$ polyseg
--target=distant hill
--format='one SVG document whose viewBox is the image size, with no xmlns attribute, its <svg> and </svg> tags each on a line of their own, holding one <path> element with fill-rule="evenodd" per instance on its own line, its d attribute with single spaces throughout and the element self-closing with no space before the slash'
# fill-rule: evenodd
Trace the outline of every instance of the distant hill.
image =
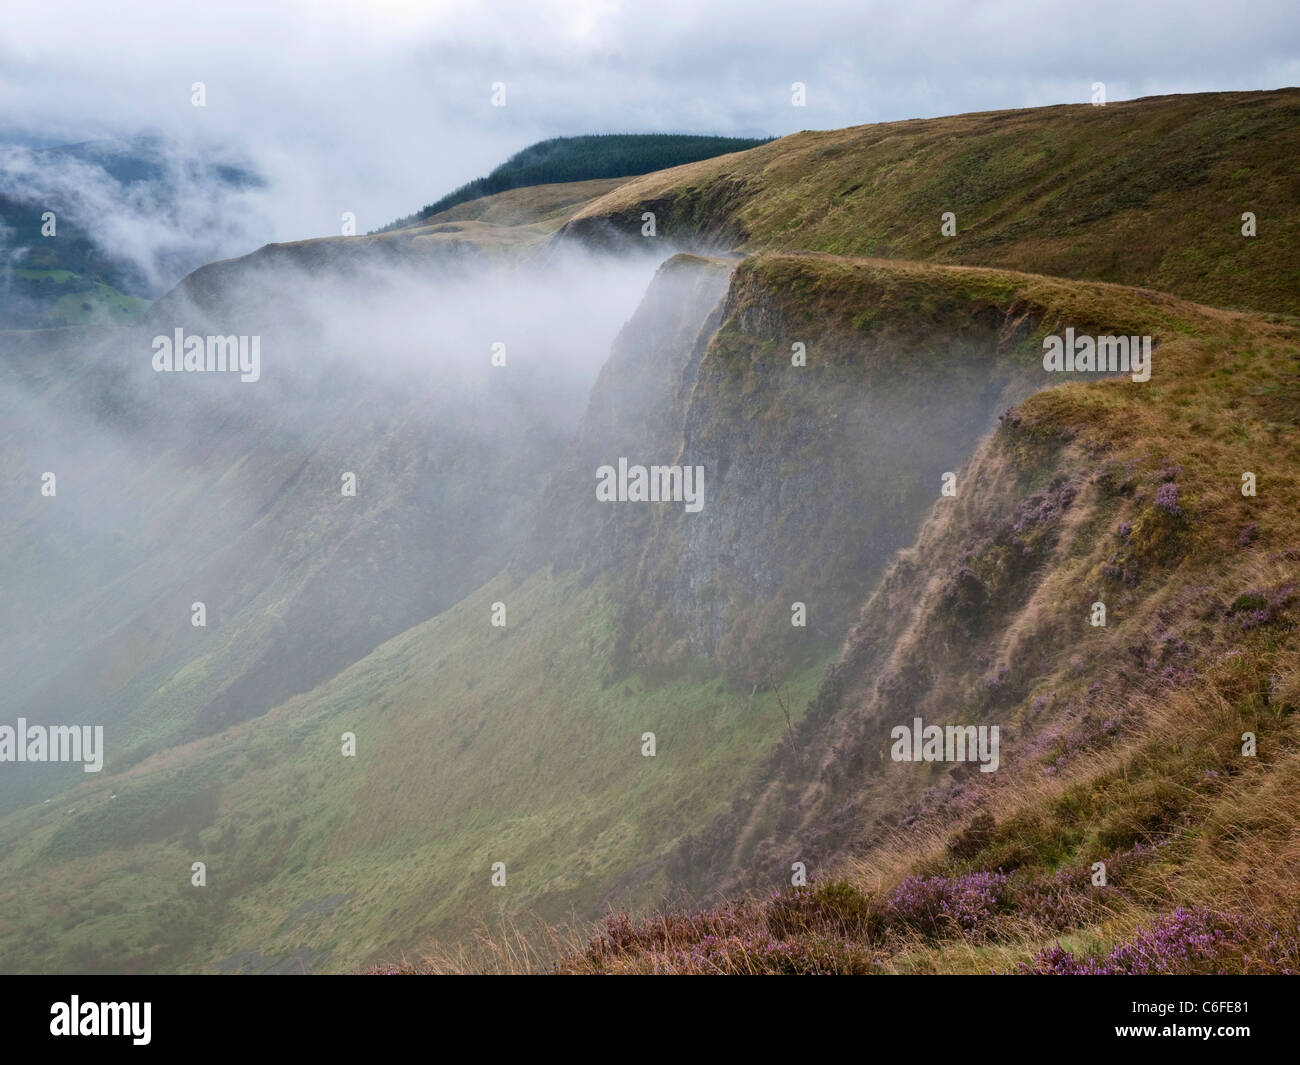
<svg viewBox="0 0 1300 1065">
<path fill-rule="evenodd" d="M 412 225 L 459 204 L 507 190 L 538 185 L 637 176 L 752 148 L 769 142 L 772 138 L 757 139 L 685 134 L 604 134 L 546 139 L 522 150 L 481 178 L 474 179 L 421 210 L 373 232 L 383 232 Z"/>
<path fill-rule="evenodd" d="M 231 209 L 231 202 L 243 189 L 260 187 L 264 180 L 249 169 L 186 152 L 158 136 L 141 136 L 126 140 L 106 139 L 35 149 L 16 142 L 0 142 L 0 328 L 45 328 L 99 321 L 129 321 L 155 296 L 198 266 L 228 253 L 230 232 L 244 223 L 245 214 Z M 150 239 L 125 243 L 104 221 L 112 213 L 132 218 L 135 231 L 147 229 Z M 53 234 L 45 230 L 46 212 L 53 212 L 58 223 Z"/>
</svg>

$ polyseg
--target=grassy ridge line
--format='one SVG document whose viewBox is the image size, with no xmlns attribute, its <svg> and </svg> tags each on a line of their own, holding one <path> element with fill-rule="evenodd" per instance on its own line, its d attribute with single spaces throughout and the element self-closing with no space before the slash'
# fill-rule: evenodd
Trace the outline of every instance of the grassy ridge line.
<svg viewBox="0 0 1300 1065">
<path fill-rule="evenodd" d="M 1300 191 L 1291 161 L 1300 151 L 1300 89 L 1156 97 L 1095 107 L 1082 105 L 972 114 L 795 134 L 745 152 L 633 179 L 578 212 L 563 233 L 599 241 L 639 238 L 642 212 L 655 211 L 659 235 L 683 245 L 702 242 L 751 250 L 799 250 L 980 265 L 1155 288 L 1213 305 L 1300 314 Z M 1257 216 L 1258 236 L 1243 237 L 1241 215 L 1248 210 Z M 941 235 L 941 215 L 956 214 L 956 236 Z"/>
<path fill-rule="evenodd" d="M 245 269 L 285 265 L 313 271 L 343 272 L 363 268 L 369 263 L 384 269 L 398 267 L 414 271 L 444 266 L 456 255 L 470 266 L 486 262 L 516 264 L 537 253 L 578 208 L 619 186 L 624 179 L 601 179 L 515 189 L 469 201 L 401 229 L 382 230 L 363 236 L 314 238 L 269 244 L 242 257 L 209 263 L 192 272 L 153 306 L 154 314 L 169 315 L 178 296 L 185 296 L 203 303 L 212 301 L 224 290 L 239 284 Z"/>
<path fill-rule="evenodd" d="M 626 179 L 614 178 L 529 186 L 478 198 L 446 209 L 423 220 L 415 229 L 436 228 L 447 223 L 476 222 L 498 227 L 545 227 L 547 232 L 552 232 L 578 208 L 618 187 Z"/>
</svg>

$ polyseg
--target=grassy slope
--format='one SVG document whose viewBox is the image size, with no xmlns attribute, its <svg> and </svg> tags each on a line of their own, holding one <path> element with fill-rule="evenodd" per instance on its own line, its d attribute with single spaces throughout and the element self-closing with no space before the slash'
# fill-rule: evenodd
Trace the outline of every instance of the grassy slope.
<svg viewBox="0 0 1300 1065">
<path fill-rule="evenodd" d="M 603 224 L 636 236 L 644 209 L 657 210 L 659 234 L 685 242 L 701 232 L 725 245 L 759 249 L 801 250 L 994 266 L 1059 276 L 1153 287 L 1214 305 L 1300 313 L 1300 222 L 1294 210 L 1300 191 L 1292 161 L 1300 150 L 1300 89 L 1261 93 L 1223 93 L 1160 97 L 1105 105 L 1064 106 L 879 124 L 824 132 L 803 132 L 752 150 L 636 178 L 580 211 L 569 229 L 590 234 Z M 1241 214 L 1255 212 L 1260 234 L 1251 240 L 1241 236 Z M 957 236 L 941 236 L 941 214 L 956 213 Z"/>
<path fill-rule="evenodd" d="M 626 182 L 628 178 L 605 178 L 585 181 L 540 185 L 506 191 L 450 207 L 424 220 L 413 228 L 435 227 L 443 223 L 473 221 L 499 226 L 533 226 L 551 224 L 548 228 L 553 229 L 590 201 L 607 194 Z"/>
<path fill-rule="evenodd" d="M 19 269 L 12 270 L 13 277 L 20 282 L 20 298 L 36 299 L 42 308 L 30 314 L 32 324 L 25 327 L 55 327 L 79 325 L 99 321 L 113 324 L 134 321 L 150 301 L 123 292 L 99 280 L 87 281 L 90 287 L 80 291 L 69 291 L 82 282 L 81 276 L 66 269 Z"/>
<path fill-rule="evenodd" d="M 714 681 L 686 681 L 646 688 L 635 676 L 605 686 L 613 609 L 606 586 L 556 583 L 540 575 L 515 588 L 500 579 L 440 616 L 392 640 L 315 693 L 292 700 L 260 721 L 163 754 L 117 778 L 90 781 L 76 794 L 6 819 L 0 948 L 6 970 L 211 969 L 227 959 L 257 970 L 275 964 L 346 968 L 371 955 L 392 956 L 428 934 L 471 931 L 475 916 L 526 908 L 554 919 L 597 908 L 613 874 L 666 851 L 683 829 L 710 817 L 782 726 L 781 711 L 770 693 L 751 699 Z M 817 680 L 814 668 L 788 685 L 785 697 L 802 705 Z M 506 629 L 489 626 L 489 605 L 500 597 L 509 605 Z M 202 891 L 188 885 L 192 860 L 207 862 L 209 886 Z M 658 734 L 658 756 L 642 758 L 640 736 L 647 729 Z M 507 862 L 507 888 L 488 884 L 493 861 Z M 356 761 L 339 755 L 344 730 L 357 734 Z M 662 884 L 647 879 L 632 901 L 647 901 Z"/>
</svg>

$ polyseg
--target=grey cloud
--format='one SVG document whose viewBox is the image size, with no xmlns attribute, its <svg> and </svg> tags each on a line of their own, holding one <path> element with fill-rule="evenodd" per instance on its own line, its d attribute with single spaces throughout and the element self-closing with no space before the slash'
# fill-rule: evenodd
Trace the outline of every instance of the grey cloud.
<svg viewBox="0 0 1300 1065">
<path fill-rule="evenodd" d="M 157 128 L 180 140 L 206 139 L 245 146 L 271 183 L 262 202 L 276 240 L 336 233 L 341 212 L 355 211 L 361 232 L 403 216 L 542 137 L 578 132 L 663 130 L 782 135 L 800 129 L 1087 100 L 1093 81 L 1105 81 L 1112 101 L 1155 93 L 1278 87 L 1300 81 L 1300 22 L 1291 3 L 1268 0 L 1245 12 L 1206 0 L 1090 3 L 1043 2 L 811 3 L 672 0 L 650 3 L 513 2 L 494 5 L 427 6 L 390 2 L 273 6 L 246 0 L 182 11 L 156 0 L 132 0 L 109 7 L 85 0 L 60 4 L 18 3 L 0 42 L 0 83 L 9 123 L 31 134 L 99 135 Z M 508 85 L 508 107 L 489 106 L 489 86 L 498 79 Z M 208 107 L 189 107 L 190 84 L 201 79 L 208 88 Z M 790 84 L 808 85 L 808 107 L 791 107 Z"/>
</svg>

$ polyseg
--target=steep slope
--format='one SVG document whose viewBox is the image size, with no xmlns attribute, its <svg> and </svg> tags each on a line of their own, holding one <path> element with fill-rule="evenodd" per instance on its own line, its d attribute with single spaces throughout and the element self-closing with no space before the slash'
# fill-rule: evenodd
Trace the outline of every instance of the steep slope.
<svg viewBox="0 0 1300 1065">
<path fill-rule="evenodd" d="M 1028 342 L 1064 327 L 1163 336 L 1150 382 L 1080 382 L 1039 392 L 1008 412 L 959 475 L 957 497 L 938 501 L 914 547 L 902 553 L 874 592 L 794 733 L 711 830 L 684 844 L 671 863 L 679 882 L 694 899 L 712 887 L 788 889 L 772 903 L 732 903 L 704 916 L 658 916 L 638 926 L 621 917 L 564 965 L 577 971 L 988 971 L 1024 963 L 1048 971 L 1130 971 L 1135 956 L 1156 971 L 1291 971 L 1300 957 L 1292 884 L 1300 863 L 1300 823 L 1282 796 L 1300 774 L 1300 650 L 1294 510 L 1300 491 L 1300 330 L 1255 316 L 1220 312 L 1149 293 L 1024 277 L 1016 297 L 1040 323 Z M 935 723 L 1001 727 L 1000 766 L 986 775 L 976 763 L 898 760 L 893 729 Z M 789 892 L 791 863 L 806 863 L 815 887 Z M 1255 475 L 1258 494 L 1242 493 L 1245 472 Z"/>
<path fill-rule="evenodd" d="M 869 601 L 800 736 L 808 751 L 783 779 L 800 791 L 770 797 L 784 815 L 798 810 L 798 828 L 776 846 L 785 850 L 795 841 L 815 855 L 819 836 L 859 841 L 865 805 L 897 824 L 905 781 L 935 784 L 927 772 L 880 762 L 890 729 L 915 715 L 1015 721 L 1014 738 L 1037 742 L 1053 717 L 1095 717 L 1106 706 L 1117 729 L 1127 722 L 1122 706 L 1191 681 L 1197 669 L 1244 642 L 1253 628 L 1232 604 L 1252 588 L 1266 588 L 1269 602 L 1295 573 L 1287 548 L 1289 509 L 1298 492 L 1289 450 L 1297 445 L 1296 330 L 1247 316 L 1222 315 L 1174 300 L 1026 279 L 1017 299 L 1040 324 L 1027 345 L 1071 322 L 1081 331 L 1164 336 L 1150 383 L 1077 384 L 1038 393 L 1010 412 L 959 479 L 959 497 L 938 504 L 918 543 L 901 557 Z M 1006 739 L 1003 761 L 1055 765 L 1059 750 L 1040 742 L 1033 755 Z M 1248 470 L 1268 491 L 1248 498 L 1239 490 Z M 1106 625 L 1090 624 L 1094 602 L 1107 604 Z M 746 814 L 747 822 L 778 817 L 760 808 Z"/>
<path fill-rule="evenodd" d="M 601 571 L 613 565 L 625 583 L 615 667 L 676 670 L 694 658 L 716 662 L 739 684 L 763 683 L 834 648 L 893 551 L 910 542 L 945 473 L 961 462 L 1002 409 L 1031 390 L 1037 360 L 1015 350 L 1034 324 L 1015 304 L 1014 282 L 994 274 L 939 272 L 821 257 L 759 256 L 741 263 L 713 319 L 694 345 L 677 340 L 675 360 L 649 367 L 613 355 L 598 380 L 573 462 L 546 495 L 551 504 L 527 556 L 557 545 L 559 570 Z M 591 490 L 593 472 L 624 457 L 631 464 L 667 463 L 703 467 L 704 501 L 700 511 L 601 503 Z M 795 603 L 803 604 L 807 624 L 791 624 Z"/>
</svg>

